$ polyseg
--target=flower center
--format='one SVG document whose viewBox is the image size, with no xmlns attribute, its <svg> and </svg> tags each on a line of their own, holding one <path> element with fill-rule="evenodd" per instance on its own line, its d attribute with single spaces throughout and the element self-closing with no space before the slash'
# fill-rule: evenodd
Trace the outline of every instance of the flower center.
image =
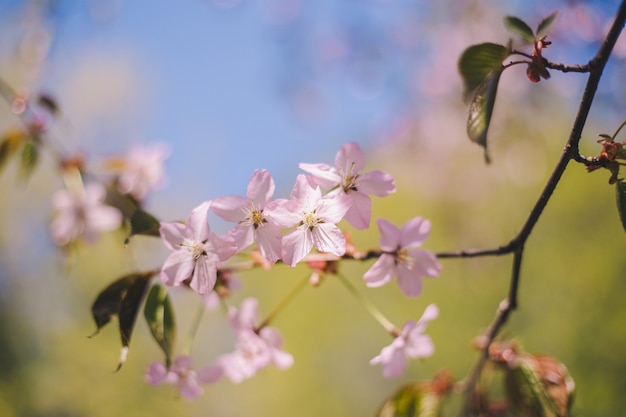
<svg viewBox="0 0 626 417">
<path fill-rule="evenodd" d="M 357 191 L 357 184 L 358 174 L 353 174 L 355 164 L 356 163 L 352 162 L 348 171 L 342 175 L 342 183 L 341 185 L 344 191 L 347 192 L 351 190 Z"/>
</svg>

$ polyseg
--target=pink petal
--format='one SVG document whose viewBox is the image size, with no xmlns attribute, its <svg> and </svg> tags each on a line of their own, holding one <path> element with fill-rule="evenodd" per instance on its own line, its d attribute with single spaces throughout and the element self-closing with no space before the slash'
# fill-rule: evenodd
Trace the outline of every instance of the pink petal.
<svg viewBox="0 0 626 417">
<path fill-rule="evenodd" d="M 299 165 L 300 169 L 304 170 L 312 175 L 314 179 L 316 184 L 322 187 L 327 188 L 331 188 L 341 183 L 342 178 L 336 169 L 326 164 L 314 164 L 300 163 Z"/>
<path fill-rule="evenodd" d="M 313 239 L 311 233 L 307 226 L 301 226 L 285 235 L 282 240 L 282 259 L 284 263 L 293 267 L 311 251 L 313 244 Z"/>
<path fill-rule="evenodd" d="M 159 362 L 152 362 L 149 367 L 145 375 L 145 379 L 149 384 L 154 385 L 158 385 L 164 383 L 166 380 L 168 372 L 164 364 Z"/>
<path fill-rule="evenodd" d="M 162 268 L 160 276 L 163 283 L 170 286 L 177 286 L 190 277 L 194 270 L 195 263 L 190 253 L 185 250 L 176 250 L 169 255 Z"/>
<path fill-rule="evenodd" d="M 249 205 L 249 201 L 240 196 L 222 196 L 211 201 L 211 210 L 217 215 L 225 220 L 232 222 L 238 222 L 242 220 L 247 216 L 243 209 Z"/>
<path fill-rule="evenodd" d="M 279 227 L 269 224 L 267 224 L 255 230 L 255 239 L 261 254 L 271 262 L 275 262 L 280 259 L 282 247 L 282 235 L 281 230 Z"/>
<path fill-rule="evenodd" d="M 271 212 L 269 207 L 264 210 L 264 214 L 271 217 L 272 221 L 280 227 L 283 228 L 287 228 L 295 226 L 301 221 L 301 214 L 299 211 L 299 202 L 296 200 L 279 199 L 272 202 Z"/>
<path fill-rule="evenodd" d="M 121 225 L 122 219 L 122 214 L 117 208 L 101 205 L 87 211 L 86 216 L 86 222 L 89 227 L 97 231 L 108 231 L 116 229 Z"/>
<path fill-rule="evenodd" d="M 223 376 L 224 372 L 221 366 L 207 366 L 197 371 L 197 376 L 199 381 L 204 383 L 211 384 L 216 382 Z"/>
<path fill-rule="evenodd" d="M 396 271 L 397 275 L 398 284 L 405 295 L 410 297 L 414 297 L 418 296 L 421 292 L 422 286 L 422 280 L 420 275 L 415 273 L 415 271 L 409 269 L 403 264 L 399 264 Z"/>
<path fill-rule="evenodd" d="M 342 256 L 346 250 L 346 242 L 345 237 L 339 228 L 335 224 L 329 223 L 321 223 L 314 227 L 311 233 L 313 242 L 313 244 L 319 251 L 331 253 L 337 256 Z"/>
<path fill-rule="evenodd" d="M 365 156 L 357 143 L 347 143 L 337 153 L 335 160 L 335 165 L 340 172 L 344 174 L 352 173 L 353 174 L 358 173 L 363 169 L 365 158 Z"/>
<path fill-rule="evenodd" d="M 259 308 L 258 299 L 250 297 L 242 301 L 240 308 L 236 316 L 231 317 L 231 324 L 235 329 L 238 332 L 242 330 L 253 330 L 255 326 L 259 316 Z"/>
<path fill-rule="evenodd" d="M 194 378 L 187 377 L 189 378 L 185 378 L 179 382 L 179 392 L 182 397 L 188 400 L 192 400 L 202 395 L 204 391 L 203 389 Z"/>
<path fill-rule="evenodd" d="M 415 333 L 410 336 L 405 349 L 405 353 L 408 357 L 415 358 L 422 358 L 434 355 L 435 348 L 434 344 L 430 336 L 419 333 Z"/>
<path fill-rule="evenodd" d="M 217 276 L 215 262 L 210 259 L 209 256 L 201 256 L 195 263 L 195 267 L 191 281 L 190 286 L 194 291 L 201 295 L 207 294 L 212 291 L 215 285 Z"/>
<path fill-rule="evenodd" d="M 351 197 L 353 201 L 344 218 L 349 223 L 357 229 L 361 230 L 369 228 L 371 216 L 371 210 L 372 204 L 371 199 L 367 195 L 352 191 L 349 191 L 347 195 Z"/>
<path fill-rule="evenodd" d="M 413 264 L 412 268 L 415 272 L 421 276 L 432 277 L 437 277 L 440 273 L 442 269 L 441 265 L 434 254 L 428 251 L 420 249 L 416 249 L 409 251 L 408 255 L 413 259 Z"/>
<path fill-rule="evenodd" d="M 320 200 L 318 207 L 317 216 L 325 222 L 335 224 L 341 221 L 351 206 L 353 201 L 351 197 L 344 193 L 338 193 L 328 197 L 328 196 Z"/>
<path fill-rule="evenodd" d="M 205 246 L 205 250 L 209 255 L 213 254 L 217 259 L 217 261 L 223 262 L 231 258 L 237 252 L 238 248 L 233 237 L 227 234 L 226 235 L 218 236 L 212 233 L 211 233 Z"/>
<path fill-rule="evenodd" d="M 400 229 L 385 219 L 381 218 L 377 220 L 377 224 L 379 228 L 381 236 L 379 241 L 381 250 L 386 251 L 392 252 L 399 249 L 401 234 Z"/>
<path fill-rule="evenodd" d="M 426 220 L 421 217 L 415 217 L 404 224 L 401 229 L 401 235 L 400 244 L 402 248 L 420 246 L 428 236 L 430 231 L 430 221 Z"/>
<path fill-rule="evenodd" d="M 167 248 L 171 250 L 180 250 L 180 244 L 185 240 L 186 234 L 186 228 L 184 224 L 178 223 L 161 222 L 159 230 L 161 238 Z"/>
<path fill-rule="evenodd" d="M 375 195 L 379 197 L 383 197 L 395 192 L 396 191 L 394 178 L 388 173 L 381 171 L 372 171 L 367 173 L 359 174 L 358 181 L 358 192 L 369 195 Z"/>
<path fill-rule="evenodd" d="M 208 238 L 210 233 L 210 229 L 208 223 L 208 211 L 210 207 L 211 201 L 206 201 L 193 209 L 188 219 L 187 227 L 191 232 L 192 236 L 199 241 L 203 241 Z"/>
<path fill-rule="evenodd" d="M 368 287 L 379 287 L 389 282 L 392 278 L 395 271 L 395 260 L 392 255 L 384 254 L 379 257 L 379 258 L 365 274 L 363 277 Z"/>
<path fill-rule="evenodd" d="M 290 195 L 290 198 L 299 202 L 302 204 L 306 204 L 308 202 L 313 205 L 317 203 L 321 198 L 321 191 L 312 177 L 300 174 L 296 177 L 296 181 Z"/>
<path fill-rule="evenodd" d="M 247 197 L 253 202 L 261 208 L 263 208 L 267 202 L 271 201 L 275 188 L 275 184 L 273 178 L 267 170 L 256 170 L 253 174 L 247 189 Z"/>
</svg>

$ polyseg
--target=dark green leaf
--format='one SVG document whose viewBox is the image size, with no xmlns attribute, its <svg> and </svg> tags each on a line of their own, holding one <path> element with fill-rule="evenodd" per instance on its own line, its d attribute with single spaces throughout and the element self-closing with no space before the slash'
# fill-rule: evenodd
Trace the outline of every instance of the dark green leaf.
<svg viewBox="0 0 626 417">
<path fill-rule="evenodd" d="M 34 141 L 30 140 L 24 143 L 21 154 L 21 168 L 22 174 L 24 178 L 28 178 L 32 173 L 38 161 L 38 150 L 37 146 Z"/>
<path fill-rule="evenodd" d="M 550 32 L 558 14 L 558 10 L 555 10 L 554 12 L 540 22 L 537 28 L 536 35 L 537 38 L 540 38 L 546 35 Z"/>
<path fill-rule="evenodd" d="M 484 148 L 486 162 L 490 163 L 487 146 L 487 134 L 492 115 L 496 97 L 498 84 L 502 70 L 500 69 L 492 72 L 476 90 L 470 104 L 469 114 L 466 127 L 468 136 L 471 140 Z"/>
<path fill-rule="evenodd" d="M 0 143 L 0 171 L 4 166 L 9 158 L 13 156 L 27 137 L 23 132 L 19 131 L 11 131 L 6 134 L 2 139 Z"/>
<path fill-rule="evenodd" d="M 166 290 L 162 285 L 153 285 L 147 297 L 144 309 L 144 316 L 147 322 L 153 337 L 164 353 L 166 357 L 166 364 L 170 365 L 176 336 L 176 326 L 172 307 Z"/>
<path fill-rule="evenodd" d="M 154 271 L 135 273 L 123 277 L 115 281 L 103 290 L 98 296 L 92 307 L 92 314 L 97 327 L 95 334 L 97 334 L 102 327 L 109 323 L 112 317 L 117 315 L 119 320 L 119 328 L 122 345 L 122 353 L 118 367 L 118 371 L 125 360 L 126 355 L 139 308 L 144 298 L 147 286 L 151 278 L 156 272 Z"/>
<path fill-rule="evenodd" d="M 123 346 L 128 346 L 130 342 L 131 336 L 139 309 L 144 299 L 146 287 L 153 274 L 152 272 L 148 274 L 138 274 L 134 276 L 134 279 L 129 286 L 122 300 L 119 315 L 119 326 L 121 339 Z"/>
<path fill-rule="evenodd" d="M 523 40 L 531 44 L 535 43 L 535 36 L 531 28 L 522 20 L 516 17 L 512 16 L 507 16 L 504 20 L 505 26 L 513 33 L 517 34 L 521 36 Z"/>
<path fill-rule="evenodd" d="M 626 232 L 626 183 L 622 180 L 618 180 L 616 183 L 616 199 L 617 207 L 621 222 L 624 229 Z"/>
<path fill-rule="evenodd" d="M 474 91 L 485 82 L 485 80 L 495 72 L 501 72 L 503 69 L 502 61 L 510 55 L 510 48 L 499 44 L 489 43 L 474 45 L 466 49 L 461 56 L 458 63 L 458 68 L 464 83 L 464 98 L 468 101 L 472 98 Z"/>
<path fill-rule="evenodd" d="M 130 220 L 130 225 L 131 229 L 128 237 L 126 243 L 133 235 L 141 235 L 154 236 L 159 237 L 160 235 L 159 231 L 160 223 L 154 216 L 147 212 L 141 209 L 137 209 L 131 217 Z"/>
</svg>

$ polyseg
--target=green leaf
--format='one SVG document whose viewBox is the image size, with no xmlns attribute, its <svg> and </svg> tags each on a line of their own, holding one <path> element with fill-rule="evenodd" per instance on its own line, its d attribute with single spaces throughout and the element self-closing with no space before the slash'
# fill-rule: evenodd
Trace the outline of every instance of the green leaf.
<svg viewBox="0 0 626 417">
<path fill-rule="evenodd" d="M 160 224 L 159 220 L 149 213 L 141 209 L 137 209 L 131 217 L 130 220 L 130 227 L 131 229 L 129 235 L 126 240 L 127 245 L 131 236 L 138 235 L 143 235 L 159 237 L 160 236 L 159 227 L 160 229 Z"/>
<path fill-rule="evenodd" d="M 510 48 L 503 45 L 491 43 L 485 43 L 471 46 L 463 52 L 458 62 L 458 68 L 464 83 L 464 97 L 466 101 L 470 101 L 476 89 L 483 84 L 487 78 L 491 76 L 494 72 L 501 72 L 503 69 L 502 61 L 510 55 Z"/>
<path fill-rule="evenodd" d="M 524 21 L 519 18 L 512 16 L 506 16 L 504 20 L 505 25 L 510 32 L 520 35 L 523 40 L 531 44 L 535 43 L 535 35 L 530 27 Z"/>
<path fill-rule="evenodd" d="M 569 413 L 569 409 L 573 398 L 574 384 L 564 365 L 550 357 L 542 356 L 523 355 L 519 357 L 515 367 L 508 370 L 505 381 L 509 398 L 514 406 L 517 413 L 521 416 L 550 417 L 566 417 Z"/>
<path fill-rule="evenodd" d="M 616 182 L 616 199 L 617 207 L 621 222 L 624 229 L 626 232 L 626 183 L 621 179 Z"/>
<path fill-rule="evenodd" d="M 0 143 L 0 170 L 3 169 L 7 161 L 16 153 L 20 146 L 25 140 L 27 137 L 24 132 L 18 131 L 10 131 L 3 137 Z"/>
<path fill-rule="evenodd" d="M 536 35 L 537 38 L 540 38 L 548 34 L 551 30 L 558 14 L 558 10 L 555 10 L 554 12 L 540 22 L 537 28 Z"/>
<path fill-rule="evenodd" d="M 166 363 L 169 367 L 173 353 L 176 335 L 176 326 L 172 307 L 166 290 L 162 285 L 153 285 L 147 297 L 144 309 L 144 316 L 147 322 L 153 337 L 166 356 Z"/>
<path fill-rule="evenodd" d="M 421 382 L 405 385 L 396 390 L 384 403 L 378 412 L 377 417 L 436 417 L 440 415 L 441 406 L 444 394 L 448 391 L 449 387 L 444 387 L 441 393 L 432 387 L 436 384 L 436 377 L 434 382 Z"/>
<path fill-rule="evenodd" d="M 498 84 L 502 69 L 493 71 L 477 88 L 470 104 L 468 119 L 466 125 L 467 133 L 471 141 L 478 144 L 484 148 L 486 163 L 490 162 L 487 146 L 487 135 L 495 103 Z"/>
<path fill-rule="evenodd" d="M 97 328 L 92 336 L 94 336 L 99 332 L 101 328 L 108 324 L 113 316 L 117 315 L 119 322 L 119 329 L 122 345 L 122 352 L 118 366 L 118 371 L 120 369 L 125 360 L 134 326 L 139 308 L 144 298 L 147 286 L 155 271 L 150 271 L 146 272 L 133 273 L 123 277 L 113 282 L 102 291 L 100 293 L 92 306 L 92 315 L 96 324 Z"/>
<path fill-rule="evenodd" d="M 38 150 L 37 146 L 34 141 L 29 140 L 24 143 L 21 154 L 21 169 L 23 177 L 26 178 L 30 177 L 38 161 Z"/>
</svg>

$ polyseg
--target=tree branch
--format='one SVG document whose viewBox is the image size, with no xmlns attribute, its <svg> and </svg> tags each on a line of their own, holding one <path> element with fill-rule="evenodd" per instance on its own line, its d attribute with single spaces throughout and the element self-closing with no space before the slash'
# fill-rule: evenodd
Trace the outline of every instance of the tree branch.
<svg viewBox="0 0 626 417">
<path fill-rule="evenodd" d="M 475 387 L 488 357 L 488 350 L 501 328 L 506 322 L 510 313 L 517 307 L 517 294 L 520 278 L 521 263 L 525 244 L 560 180 L 570 160 L 581 161 L 585 159 L 579 154 L 579 142 L 603 71 L 626 21 L 626 0 L 623 0 L 619 8 L 609 31 L 595 56 L 584 66 L 561 66 L 553 63 L 546 67 L 566 71 L 588 70 L 589 75 L 570 134 L 565 147 L 553 171 L 525 223 L 518 234 L 509 245 L 494 249 L 484 250 L 443 253 L 444 257 L 463 257 L 506 254 L 514 252 L 510 285 L 508 297 L 500 304 L 496 316 L 485 333 L 486 340 L 484 347 L 474 368 L 465 383 L 465 403 L 460 414 L 465 415 L 472 407 Z"/>
</svg>

